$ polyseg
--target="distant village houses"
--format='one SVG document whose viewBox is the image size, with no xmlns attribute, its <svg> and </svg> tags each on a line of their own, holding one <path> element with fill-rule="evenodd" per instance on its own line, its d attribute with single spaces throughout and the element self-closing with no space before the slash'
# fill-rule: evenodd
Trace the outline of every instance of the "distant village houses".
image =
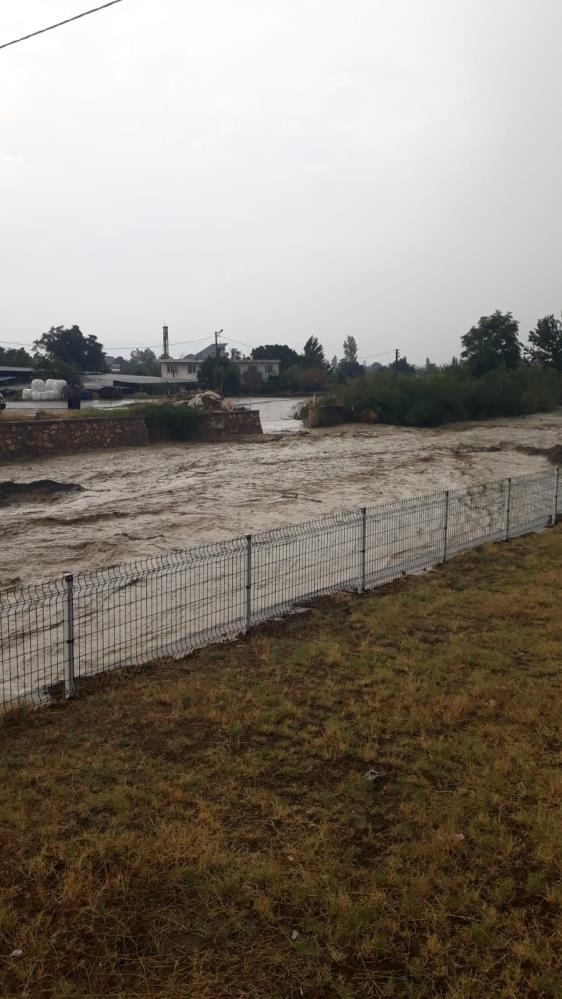
<svg viewBox="0 0 562 999">
<path fill-rule="evenodd" d="M 164 326 L 163 351 L 160 359 L 161 377 L 168 382 L 184 386 L 195 386 L 198 382 L 200 367 L 209 356 L 225 356 L 226 344 L 212 344 L 195 354 L 189 354 L 179 358 L 172 358 L 169 353 L 168 329 Z M 253 372 L 261 376 L 265 383 L 270 377 L 279 376 L 280 361 L 272 359 L 260 359 L 246 358 L 238 359 L 230 358 L 231 362 L 238 368 L 241 376 Z"/>
</svg>

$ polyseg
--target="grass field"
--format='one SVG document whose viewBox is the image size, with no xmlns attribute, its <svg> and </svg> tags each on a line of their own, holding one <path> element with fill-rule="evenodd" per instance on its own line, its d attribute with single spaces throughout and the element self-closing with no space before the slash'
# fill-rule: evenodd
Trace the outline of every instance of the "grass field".
<svg viewBox="0 0 562 999">
<path fill-rule="evenodd" d="M 134 677 L 116 677 L 65 707 L 12 717 L 0 725 L 0 994 L 4 996 L 161 996 L 218 999 L 233 997 L 449 997 L 453 999 L 558 997 L 560 993 L 560 793 L 559 771 L 562 635 L 562 528 L 469 554 L 429 574 L 362 597 L 342 596 L 284 622 L 257 631 L 249 640 L 204 651 L 180 663 L 165 663 Z"/>
</svg>

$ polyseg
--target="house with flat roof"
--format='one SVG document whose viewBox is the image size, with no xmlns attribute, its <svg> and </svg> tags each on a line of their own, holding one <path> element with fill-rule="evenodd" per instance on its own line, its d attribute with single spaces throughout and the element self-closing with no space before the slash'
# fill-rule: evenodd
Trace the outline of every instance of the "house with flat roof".
<svg viewBox="0 0 562 999">
<path fill-rule="evenodd" d="M 161 377 L 168 382 L 181 386 L 193 387 L 197 385 L 201 366 L 208 356 L 225 356 L 226 344 L 222 343 L 209 345 L 202 350 L 195 354 L 189 354 L 179 358 L 172 358 L 169 354 L 169 347 L 168 328 L 164 326 L 163 353 L 160 359 Z M 231 362 L 237 366 L 241 376 L 250 372 L 254 372 L 262 377 L 264 381 L 279 374 L 280 361 L 275 359 L 230 358 Z"/>
</svg>

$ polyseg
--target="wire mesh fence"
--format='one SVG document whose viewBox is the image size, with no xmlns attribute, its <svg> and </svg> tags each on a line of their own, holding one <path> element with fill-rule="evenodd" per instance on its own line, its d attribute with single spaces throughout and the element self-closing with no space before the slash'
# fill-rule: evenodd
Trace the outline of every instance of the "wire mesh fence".
<svg viewBox="0 0 562 999">
<path fill-rule="evenodd" d="M 527 476 L 350 511 L 300 524 L 100 570 L 86 571 L 0 594 L 0 708 L 5 711 L 22 704 L 45 704 L 62 697 L 72 697 L 80 680 L 116 668 L 139 665 L 164 656 L 180 656 L 207 644 L 239 636 L 256 624 L 289 613 L 309 599 L 341 590 L 360 591 L 386 583 L 402 575 L 423 571 L 465 550 L 548 527 L 562 512 L 562 484 L 559 469 L 539 475 Z"/>
</svg>

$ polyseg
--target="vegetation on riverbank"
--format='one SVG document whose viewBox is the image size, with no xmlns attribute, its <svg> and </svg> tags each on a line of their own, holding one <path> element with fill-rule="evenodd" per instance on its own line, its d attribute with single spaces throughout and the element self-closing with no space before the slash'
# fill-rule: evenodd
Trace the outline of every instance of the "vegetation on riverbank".
<svg viewBox="0 0 562 999">
<path fill-rule="evenodd" d="M 556 409 L 562 402 L 562 374 L 552 369 L 535 366 L 523 365 L 515 370 L 495 369 L 478 378 L 473 376 L 467 367 L 458 365 L 419 376 L 398 373 L 385 369 L 370 375 L 348 381 L 335 392 L 307 405 L 307 410 L 314 409 L 315 425 L 328 425 L 337 421 L 339 408 L 342 422 L 362 421 L 414 426 L 433 426 L 450 422 L 487 419 L 500 416 L 519 416 Z"/>
<path fill-rule="evenodd" d="M 247 640 L 206 650 L 181 662 L 161 663 L 144 674 L 100 680 L 91 694 L 58 709 L 14 716 L 2 724 L 0 820 L 3 829 L 0 986 L 2 995 L 186 995 L 199 999 L 361 997 L 487 999 L 491 996 L 542 998 L 558 996 L 557 968 L 560 951 L 559 823 L 560 589 L 562 582 L 562 528 L 471 553 L 426 576 L 408 579 L 364 597 L 340 596 L 288 621 L 259 629 Z"/>
<path fill-rule="evenodd" d="M 139 418 L 145 419 L 150 441 L 181 441 L 190 440 L 196 437 L 201 425 L 202 411 L 184 404 L 154 400 L 150 402 L 140 402 L 122 406 L 103 408 L 85 408 L 79 411 L 58 410 L 54 409 L 32 412 L 10 410 L 4 422 L 15 420 L 19 422 L 33 422 L 37 420 L 83 420 L 102 419 L 117 420 Z"/>
<path fill-rule="evenodd" d="M 191 440 L 196 437 L 201 425 L 202 412 L 188 405 L 165 403 L 156 404 L 152 403 L 146 403 L 126 407 L 129 411 L 129 415 L 143 418 L 146 424 L 150 441 L 182 441 Z"/>
</svg>

